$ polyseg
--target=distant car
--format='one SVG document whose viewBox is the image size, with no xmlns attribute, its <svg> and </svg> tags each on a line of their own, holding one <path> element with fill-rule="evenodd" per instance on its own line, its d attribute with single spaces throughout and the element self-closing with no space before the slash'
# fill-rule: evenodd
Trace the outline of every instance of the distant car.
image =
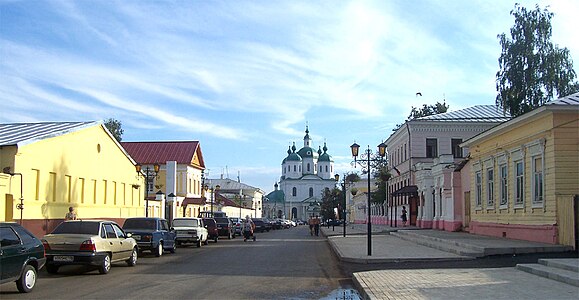
<svg viewBox="0 0 579 300">
<path fill-rule="evenodd" d="M 262 219 L 258 218 L 252 218 L 253 224 L 254 222 L 255 227 L 254 231 L 257 232 L 262 232 L 260 233 L 267 231 L 265 223 Z"/>
<path fill-rule="evenodd" d="M 208 233 L 207 229 L 204 226 L 203 220 L 200 218 L 175 218 L 173 221 L 173 226 L 177 234 L 176 239 L 176 244 L 179 245 L 186 243 L 194 243 L 197 247 L 201 247 L 202 243 L 203 244 L 207 245 Z"/>
<path fill-rule="evenodd" d="M 225 217 L 216 217 L 214 218 L 217 224 L 218 232 L 219 236 L 225 236 L 229 239 L 231 239 L 235 237 L 234 227 L 233 224 L 229 218 Z"/>
<path fill-rule="evenodd" d="M 242 222 L 240 218 L 236 217 L 230 217 L 231 222 L 232 221 L 234 228 L 234 232 L 235 234 L 240 236 L 242 233 Z"/>
<path fill-rule="evenodd" d="M 147 250 L 151 251 L 156 257 L 162 256 L 164 251 L 169 251 L 174 254 L 176 250 L 176 234 L 174 230 L 169 227 L 167 220 L 160 218 L 154 218 L 150 217 L 148 218 L 140 217 L 138 218 L 130 218 L 126 219 L 123 225 L 123 229 L 128 233 L 130 233 L 137 242 L 140 252 Z"/>
<path fill-rule="evenodd" d="M 217 243 L 219 236 L 218 227 L 217 229 L 217 224 L 214 218 L 202 218 L 203 221 L 206 229 L 207 229 L 208 233 L 208 240 L 212 240 L 216 243 Z"/>
<path fill-rule="evenodd" d="M 45 235 L 42 241 L 46 252 L 47 261 L 46 266 L 47 272 L 53 274 L 57 273 L 60 266 L 67 265 L 88 265 L 98 267 L 99 273 L 104 274 L 108 273 L 113 262 L 124 261 L 130 266 L 134 266 L 137 262 L 138 252 L 138 247 L 136 241 L 123 231 L 119 225 L 113 221 L 99 220 L 75 220 L 73 221 L 66 221 L 58 225 L 52 233 Z"/>
<path fill-rule="evenodd" d="M 273 229 L 273 226 L 271 220 L 270 220 L 266 218 L 261 218 L 264 222 L 265 230 L 268 232 Z"/>
<path fill-rule="evenodd" d="M 1 222 L 0 227 L 0 284 L 11 282 L 16 282 L 17 287 L 20 292 L 25 293 L 31 292 L 35 285 L 38 271 L 45 265 L 46 261 L 44 248 L 41 241 L 23 227 L 15 223 L 7 223 Z"/>
</svg>

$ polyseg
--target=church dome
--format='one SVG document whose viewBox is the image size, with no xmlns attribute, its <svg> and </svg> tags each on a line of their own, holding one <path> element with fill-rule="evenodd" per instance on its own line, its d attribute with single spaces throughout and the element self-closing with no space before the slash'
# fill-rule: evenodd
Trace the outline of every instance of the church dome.
<svg viewBox="0 0 579 300">
<path fill-rule="evenodd" d="M 296 149 L 295 144 L 291 147 L 289 147 L 288 152 L 287 150 L 288 156 L 283 160 L 282 164 L 283 163 L 290 161 L 302 161 L 302 157 L 297 153 L 295 151 Z"/>
<path fill-rule="evenodd" d="M 298 154 L 303 158 L 317 158 L 319 154 L 310 147 L 303 147 L 296 153 Z"/>
<path fill-rule="evenodd" d="M 324 154 L 320 154 L 318 161 L 321 162 L 323 161 L 328 162 L 332 162 L 331 156 L 327 153 L 327 148 L 325 143 L 324 142 L 323 153 Z M 322 151 L 318 150 L 318 154 L 319 153 Z"/>
</svg>

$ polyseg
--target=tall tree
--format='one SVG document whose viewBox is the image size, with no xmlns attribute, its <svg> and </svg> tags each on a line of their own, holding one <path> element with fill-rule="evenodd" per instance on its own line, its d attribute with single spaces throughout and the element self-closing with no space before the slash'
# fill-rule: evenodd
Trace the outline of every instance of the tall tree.
<svg viewBox="0 0 579 300">
<path fill-rule="evenodd" d="M 443 103 L 437 102 L 436 104 L 432 105 L 423 104 L 422 108 L 412 106 L 411 111 L 406 121 L 408 121 L 419 118 L 427 116 L 434 115 L 447 112 L 449 107 L 443 100 Z M 404 123 L 400 124 L 397 124 L 393 131 L 398 130 Z"/>
<path fill-rule="evenodd" d="M 498 93 L 496 99 L 496 105 L 509 113 L 514 117 L 518 116 L 540 106 L 555 96 L 562 97 L 578 91 L 579 85 L 575 80 L 576 74 L 573 68 L 573 63 L 567 48 L 560 49 L 550 41 L 552 33 L 551 20 L 554 14 L 536 5 L 534 10 L 528 10 L 516 3 L 514 8 L 510 13 L 515 17 L 515 24 L 510 30 L 510 38 L 505 33 L 498 35 L 502 50 L 499 60 L 500 68 L 496 75 L 496 88 Z"/>
<path fill-rule="evenodd" d="M 112 118 L 108 118 L 104 123 L 105 126 L 114 137 L 119 143 L 122 139 L 122 135 L 124 132 L 121 121 Z"/>
</svg>

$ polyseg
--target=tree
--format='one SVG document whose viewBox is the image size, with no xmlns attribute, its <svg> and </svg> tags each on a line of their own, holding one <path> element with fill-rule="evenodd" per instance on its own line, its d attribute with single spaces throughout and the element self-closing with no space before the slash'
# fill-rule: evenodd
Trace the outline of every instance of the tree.
<svg viewBox="0 0 579 300">
<path fill-rule="evenodd" d="M 122 135 L 124 132 L 121 121 L 112 118 L 108 118 L 104 123 L 105 126 L 114 137 L 119 143 L 122 139 Z"/>
<path fill-rule="evenodd" d="M 554 14 L 545 9 L 541 10 L 538 5 L 532 10 L 528 10 L 516 3 L 514 8 L 510 13 L 515 17 L 515 24 L 510 30 L 510 38 L 504 33 L 497 36 L 502 47 L 502 51 L 498 60 L 500 69 L 496 74 L 496 86 L 497 92 L 496 105 L 509 113 L 514 117 L 518 116 L 540 106 L 554 97 L 556 93 L 559 98 L 573 93 L 579 90 L 579 83 L 575 82 L 576 75 L 568 49 L 564 48 L 560 49 L 550 41 L 552 33 L 551 20 Z"/>
<path fill-rule="evenodd" d="M 324 220 L 336 219 L 335 208 L 339 213 L 338 218 L 341 218 L 341 213 L 342 211 L 341 206 L 343 202 L 343 198 L 341 190 L 334 187 L 333 189 L 326 188 L 322 193 L 321 215 Z"/>
<path fill-rule="evenodd" d="M 448 112 L 447 111 L 449 107 L 444 101 L 443 103 L 437 102 L 436 104 L 432 105 L 423 104 L 422 108 L 418 108 L 413 106 L 409 115 L 406 121 L 408 121 L 419 118 L 432 115 Z M 404 124 L 397 124 L 393 131 L 397 130 Z"/>
</svg>

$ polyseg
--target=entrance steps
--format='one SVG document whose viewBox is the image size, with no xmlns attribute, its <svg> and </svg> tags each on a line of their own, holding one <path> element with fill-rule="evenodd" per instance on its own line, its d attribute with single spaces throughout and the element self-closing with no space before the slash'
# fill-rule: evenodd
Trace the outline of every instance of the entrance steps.
<svg viewBox="0 0 579 300">
<path fill-rule="evenodd" d="M 410 230 L 400 230 L 396 232 L 391 232 L 390 234 L 399 238 L 421 245 L 440 250 L 464 256 L 475 257 L 485 257 L 485 248 L 467 243 L 463 243 L 459 241 L 433 236 L 424 235 Z"/>
<path fill-rule="evenodd" d="M 539 259 L 537 264 L 517 264 L 516 269 L 547 278 L 579 287 L 579 258 L 572 258 L 568 259 Z"/>
</svg>

